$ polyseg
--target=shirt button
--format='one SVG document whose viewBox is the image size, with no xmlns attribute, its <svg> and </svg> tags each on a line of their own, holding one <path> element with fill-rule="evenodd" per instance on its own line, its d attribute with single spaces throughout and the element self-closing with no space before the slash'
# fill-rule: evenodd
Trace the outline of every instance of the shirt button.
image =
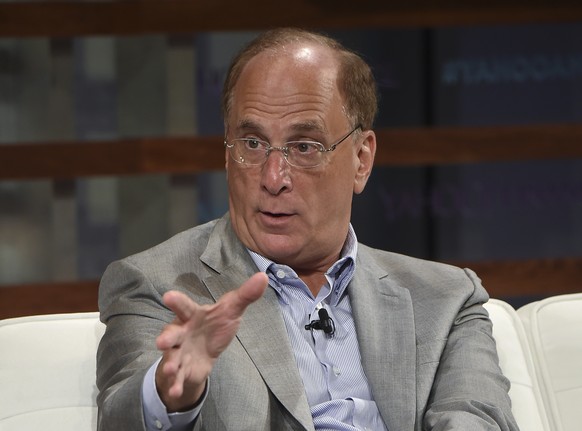
<svg viewBox="0 0 582 431">
<path fill-rule="evenodd" d="M 161 430 L 163 427 L 163 425 L 160 420 L 156 420 L 155 423 L 156 428 L 159 430 Z"/>
<path fill-rule="evenodd" d="M 341 370 L 337 366 L 333 366 L 333 368 L 332 369 L 335 376 L 339 376 L 341 374 Z"/>
<path fill-rule="evenodd" d="M 280 279 L 283 279 L 285 276 L 286 275 L 284 271 L 280 269 L 276 272 L 276 276 Z"/>
</svg>

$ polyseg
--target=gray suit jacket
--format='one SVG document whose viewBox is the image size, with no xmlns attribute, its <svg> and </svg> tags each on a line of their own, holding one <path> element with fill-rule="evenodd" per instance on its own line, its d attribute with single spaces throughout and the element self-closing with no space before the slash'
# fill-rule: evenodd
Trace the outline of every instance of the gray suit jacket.
<svg viewBox="0 0 582 431">
<path fill-rule="evenodd" d="M 501 374 L 487 313 L 481 305 L 488 297 L 479 280 L 471 271 L 377 250 L 359 244 L 356 272 L 348 288 L 364 369 L 383 420 L 391 431 L 422 430 L 517 430 L 511 414 L 507 380 Z M 171 288 L 186 292 L 198 303 L 213 303 L 226 292 L 240 285 L 258 269 L 232 230 L 228 214 L 222 219 L 188 230 L 147 251 L 111 264 L 102 278 L 99 297 L 101 317 L 108 327 L 98 350 L 99 430 L 144 430 L 140 392 L 144 373 L 159 356 L 154 340 L 173 315 L 162 304 L 162 295 Z M 264 296 L 247 309 L 236 338 L 218 360 L 210 378 L 209 393 L 194 429 L 207 430 L 314 430 L 313 423 L 300 375 L 296 365 L 274 290 L 268 288 Z"/>
</svg>

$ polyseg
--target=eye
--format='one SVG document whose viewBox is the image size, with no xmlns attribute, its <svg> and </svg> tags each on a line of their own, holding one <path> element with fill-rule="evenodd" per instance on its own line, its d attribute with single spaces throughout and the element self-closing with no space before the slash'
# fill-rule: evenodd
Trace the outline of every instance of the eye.
<svg viewBox="0 0 582 431">
<path fill-rule="evenodd" d="M 293 151 L 299 154 L 303 155 L 307 155 L 312 154 L 317 152 L 319 147 L 317 143 L 315 143 L 304 141 L 300 141 L 298 142 L 294 142 L 290 143 L 289 148 Z"/>
<path fill-rule="evenodd" d="M 251 150 L 255 150 L 259 149 L 263 146 L 260 140 L 252 138 L 246 138 L 248 139 L 244 139 L 245 145 L 247 149 Z"/>
</svg>

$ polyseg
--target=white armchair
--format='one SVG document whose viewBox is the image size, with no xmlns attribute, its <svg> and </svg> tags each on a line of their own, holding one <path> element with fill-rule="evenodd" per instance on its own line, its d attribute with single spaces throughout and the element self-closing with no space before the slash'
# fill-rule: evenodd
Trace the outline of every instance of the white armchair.
<svg viewBox="0 0 582 431">
<path fill-rule="evenodd" d="M 579 431 L 582 427 L 582 293 L 577 294 L 559 295 L 526 305 L 517 311 L 525 327 L 536 367 L 537 375 L 541 385 L 542 393 L 552 431 Z"/>
<path fill-rule="evenodd" d="M 97 389 L 95 383 L 96 368 L 95 357 L 98 343 L 106 327 L 98 321 L 98 312 L 35 316 L 0 320 L 0 344 L 2 351 L 0 358 L 0 431 L 39 431 L 88 431 L 96 429 L 97 412 L 96 399 Z"/>
<path fill-rule="evenodd" d="M 0 321 L 0 344 L 2 351 L 0 358 L 0 431 L 70 431 L 92 431 L 96 429 L 97 413 L 96 401 L 97 389 L 95 384 L 97 347 L 105 328 L 95 312 L 23 317 Z M 510 396 L 514 415 L 522 431 L 578 431 L 582 422 L 582 294 L 556 296 L 527 305 L 517 310 L 501 300 L 492 299 L 485 305 L 493 323 L 493 336 L 497 344 L 501 369 L 511 382 Z"/>
<path fill-rule="evenodd" d="M 496 341 L 500 364 L 503 374 L 512 382 L 509 394 L 512 401 L 512 411 L 516 420 L 522 431 L 551 431 L 543 402 L 539 384 L 536 374 L 532 356 L 523 326 L 515 309 L 506 302 L 491 298 L 485 305 L 493 324 L 493 336 Z"/>
</svg>

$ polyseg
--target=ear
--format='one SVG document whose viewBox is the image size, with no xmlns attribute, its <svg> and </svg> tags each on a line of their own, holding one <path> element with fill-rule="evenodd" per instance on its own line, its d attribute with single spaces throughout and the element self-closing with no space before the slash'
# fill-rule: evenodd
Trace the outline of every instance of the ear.
<svg viewBox="0 0 582 431">
<path fill-rule="evenodd" d="M 231 158 L 229 154 L 229 151 L 226 145 L 226 142 L 228 134 L 228 127 L 226 123 L 225 121 L 224 128 L 224 137 L 222 142 L 225 152 L 225 169 L 228 174 L 229 163 L 231 160 Z"/>
<path fill-rule="evenodd" d="M 229 158 L 230 160 L 229 153 L 229 152 L 225 144 L 228 134 L 228 125 L 226 121 L 224 123 L 224 133 L 223 144 L 225 151 L 225 169 L 228 173 Z"/>
<path fill-rule="evenodd" d="M 359 138 L 363 140 L 357 148 L 356 160 L 357 166 L 356 175 L 354 181 L 354 194 L 360 194 L 364 189 L 373 167 L 376 150 L 376 138 L 375 134 L 372 130 L 362 131 L 363 135 Z"/>
</svg>

